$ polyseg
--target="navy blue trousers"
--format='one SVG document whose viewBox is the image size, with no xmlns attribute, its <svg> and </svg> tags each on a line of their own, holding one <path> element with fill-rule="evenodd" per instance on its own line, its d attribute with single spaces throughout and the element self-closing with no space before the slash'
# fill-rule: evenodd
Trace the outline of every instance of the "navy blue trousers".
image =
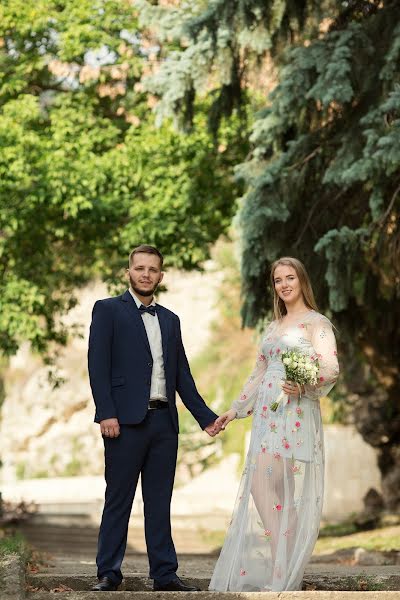
<svg viewBox="0 0 400 600">
<path fill-rule="evenodd" d="M 121 564 L 125 555 L 129 520 L 138 480 L 140 473 L 144 506 L 145 534 L 150 570 L 149 577 L 164 585 L 174 578 L 178 566 L 176 554 L 171 534 L 170 506 L 176 466 L 178 436 L 167 409 L 148 410 L 145 420 L 138 425 L 121 425 L 119 438 L 104 438 L 105 454 L 105 473 L 106 485 L 105 502 L 99 534 L 97 560 L 98 578 L 106 576 L 118 585 L 122 580 Z"/>
</svg>

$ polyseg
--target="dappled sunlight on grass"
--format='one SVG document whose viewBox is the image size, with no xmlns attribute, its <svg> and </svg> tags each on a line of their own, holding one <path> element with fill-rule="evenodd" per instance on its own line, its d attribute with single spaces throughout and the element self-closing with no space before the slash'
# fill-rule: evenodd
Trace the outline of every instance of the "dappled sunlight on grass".
<svg viewBox="0 0 400 600">
<path fill-rule="evenodd" d="M 354 547 L 360 547 L 370 551 L 381 551 L 398 550 L 400 547 L 400 526 L 394 526 L 365 531 L 346 535 L 320 537 L 317 542 L 314 552 L 314 554 L 321 554 L 335 552 L 333 551 Z"/>
<path fill-rule="evenodd" d="M 338 550 L 356 547 L 360 547 L 370 551 L 382 551 L 399 550 L 400 546 L 400 524 L 399 526 L 387 527 L 355 533 L 347 535 L 329 536 L 320 537 L 317 541 L 313 555 L 328 554 L 332 553 Z M 220 530 L 216 531 L 202 530 L 200 532 L 204 540 L 212 546 L 215 551 L 222 547 L 226 532 Z"/>
</svg>

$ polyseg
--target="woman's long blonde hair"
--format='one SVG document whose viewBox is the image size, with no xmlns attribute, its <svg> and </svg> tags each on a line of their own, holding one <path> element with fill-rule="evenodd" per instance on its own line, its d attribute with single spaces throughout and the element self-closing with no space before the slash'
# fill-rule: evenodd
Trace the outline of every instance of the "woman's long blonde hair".
<svg viewBox="0 0 400 600">
<path fill-rule="evenodd" d="M 287 312 L 284 301 L 280 298 L 275 289 L 274 276 L 274 272 L 278 266 L 287 266 L 291 267 L 295 270 L 300 282 L 303 298 L 306 305 L 309 309 L 318 310 L 310 280 L 306 270 L 302 262 L 296 258 L 290 257 L 283 257 L 276 260 L 271 267 L 271 281 L 274 297 L 274 315 L 276 320 L 281 319 Z"/>
</svg>

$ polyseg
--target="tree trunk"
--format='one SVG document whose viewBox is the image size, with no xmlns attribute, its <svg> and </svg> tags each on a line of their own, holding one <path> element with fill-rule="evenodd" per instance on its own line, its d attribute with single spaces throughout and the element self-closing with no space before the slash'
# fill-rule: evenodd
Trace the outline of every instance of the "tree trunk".
<svg viewBox="0 0 400 600">
<path fill-rule="evenodd" d="M 387 391 L 381 387 L 376 389 L 373 395 L 360 397 L 354 407 L 355 426 L 365 441 L 378 450 L 378 464 L 381 474 L 382 493 L 385 509 L 391 512 L 397 512 L 400 508 L 400 385 L 390 387 Z"/>
</svg>

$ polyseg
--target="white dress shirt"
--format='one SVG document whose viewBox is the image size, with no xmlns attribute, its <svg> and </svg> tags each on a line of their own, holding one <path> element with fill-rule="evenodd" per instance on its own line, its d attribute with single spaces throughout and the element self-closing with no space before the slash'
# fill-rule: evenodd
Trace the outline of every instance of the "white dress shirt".
<svg viewBox="0 0 400 600">
<path fill-rule="evenodd" d="M 166 391 L 166 385 L 162 347 L 162 342 L 161 331 L 157 313 L 154 316 L 144 311 L 141 316 L 144 324 L 153 360 L 152 374 L 151 379 L 150 400 L 157 400 L 168 401 Z M 131 288 L 128 288 L 138 308 L 143 304 L 137 297 Z M 154 298 L 149 306 L 155 306 Z"/>
</svg>

